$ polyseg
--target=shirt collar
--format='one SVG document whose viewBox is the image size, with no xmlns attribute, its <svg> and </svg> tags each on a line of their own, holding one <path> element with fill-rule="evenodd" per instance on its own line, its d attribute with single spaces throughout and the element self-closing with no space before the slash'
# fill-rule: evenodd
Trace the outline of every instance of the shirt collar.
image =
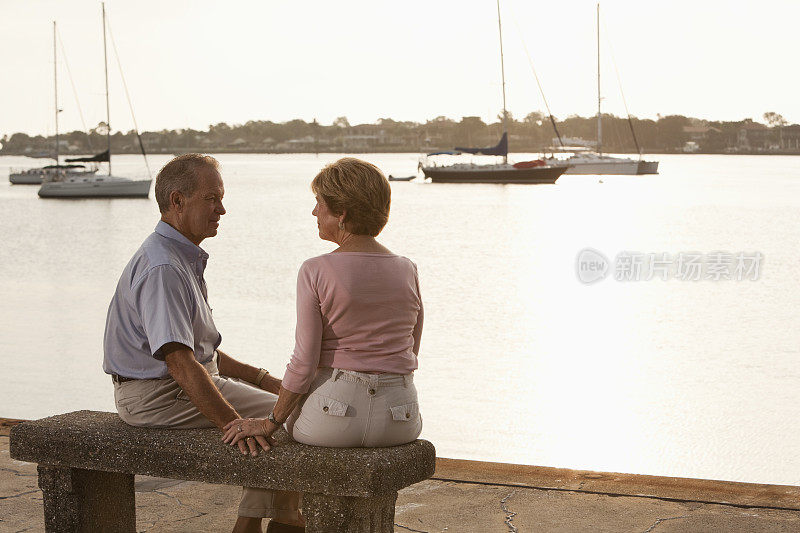
<svg viewBox="0 0 800 533">
<path fill-rule="evenodd" d="M 183 252 L 186 258 L 191 261 L 200 261 L 204 263 L 210 257 L 204 250 L 190 241 L 182 234 L 172 226 L 160 219 L 155 228 L 155 232 L 164 237 L 173 240 L 179 245 L 179 249 Z"/>
</svg>

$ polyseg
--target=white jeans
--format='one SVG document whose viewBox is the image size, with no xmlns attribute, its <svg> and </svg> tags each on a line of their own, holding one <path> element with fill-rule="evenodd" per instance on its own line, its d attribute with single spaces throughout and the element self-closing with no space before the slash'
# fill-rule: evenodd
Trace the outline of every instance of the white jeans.
<svg viewBox="0 0 800 533">
<path fill-rule="evenodd" d="M 287 422 L 287 430 L 294 440 L 309 445 L 331 447 L 382 447 L 399 445 L 411 442 L 419 436 L 422 426 L 416 389 L 413 383 L 413 374 L 371 374 L 339 369 L 319 368 L 310 389 Z"/>
</svg>

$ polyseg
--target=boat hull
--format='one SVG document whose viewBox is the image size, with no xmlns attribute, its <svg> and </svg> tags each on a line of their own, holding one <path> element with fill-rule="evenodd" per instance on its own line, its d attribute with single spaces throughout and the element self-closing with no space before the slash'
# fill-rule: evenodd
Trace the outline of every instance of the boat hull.
<svg viewBox="0 0 800 533">
<path fill-rule="evenodd" d="M 635 175 L 638 173 L 639 161 L 626 161 L 624 162 L 604 162 L 580 163 L 576 163 L 565 173 L 571 175 Z"/>
<path fill-rule="evenodd" d="M 646 161 L 618 158 L 604 156 L 602 157 L 594 157 L 590 159 L 576 158 L 567 159 L 562 163 L 572 165 L 565 174 L 572 175 L 630 175 L 653 174 L 657 173 L 658 165 L 658 161 Z"/>
<path fill-rule="evenodd" d="M 40 184 L 44 181 L 41 174 L 32 174 L 9 174 L 9 182 L 13 184 Z"/>
<path fill-rule="evenodd" d="M 145 180 L 135 181 L 122 180 L 103 182 L 92 181 L 80 182 L 44 182 L 38 192 L 39 197 L 46 198 L 145 198 L 148 198 L 152 180 Z"/>
<path fill-rule="evenodd" d="M 647 174 L 658 174 L 658 169 L 659 161 L 639 161 L 639 167 L 637 173 L 638 175 Z"/>
<path fill-rule="evenodd" d="M 566 171 L 568 167 L 538 167 L 518 169 L 454 169 L 446 167 L 423 167 L 422 171 L 426 177 L 431 179 L 435 183 L 491 183 L 512 184 L 516 183 L 523 184 L 553 184 Z"/>
<path fill-rule="evenodd" d="M 94 170 L 76 172 L 66 171 L 61 171 L 58 173 L 51 171 L 43 170 L 16 172 L 9 173 L 9 182 L 13 184 L 33 184 L 38 185 L 42 184 L 45 179 L 58 175 L 63 178 L 76 177 L 86 177 L 94 175 L 97 172 L 95 168 Z"/>
</svg>

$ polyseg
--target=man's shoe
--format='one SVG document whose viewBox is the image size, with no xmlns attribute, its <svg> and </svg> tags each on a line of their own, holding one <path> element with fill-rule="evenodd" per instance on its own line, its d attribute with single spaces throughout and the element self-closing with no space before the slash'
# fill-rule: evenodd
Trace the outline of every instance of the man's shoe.
<svg viewBox="0 0 800 533">
<path fill-rule="evenodd" d="M 266 530 L 266 533 L 304 533 L 306 530 L 306 528 L 302 526 L 296 526 L 278 522 L 271 519 Z"/>
</svg>

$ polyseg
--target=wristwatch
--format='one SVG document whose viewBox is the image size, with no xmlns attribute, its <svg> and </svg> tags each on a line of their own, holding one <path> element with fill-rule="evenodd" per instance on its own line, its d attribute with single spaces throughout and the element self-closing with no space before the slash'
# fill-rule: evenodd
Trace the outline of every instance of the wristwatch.
<svg viewBox="0 0 800 533">
<path fill-rule="evenodd" d="M 277 421 L 274 415 L 274 412 L 271 412 L 268 416 L 267 418 L 269 422 L 270 422 L 274 425 L 279 428 L 283 426 L 283 423 Z"/>
</svg>

